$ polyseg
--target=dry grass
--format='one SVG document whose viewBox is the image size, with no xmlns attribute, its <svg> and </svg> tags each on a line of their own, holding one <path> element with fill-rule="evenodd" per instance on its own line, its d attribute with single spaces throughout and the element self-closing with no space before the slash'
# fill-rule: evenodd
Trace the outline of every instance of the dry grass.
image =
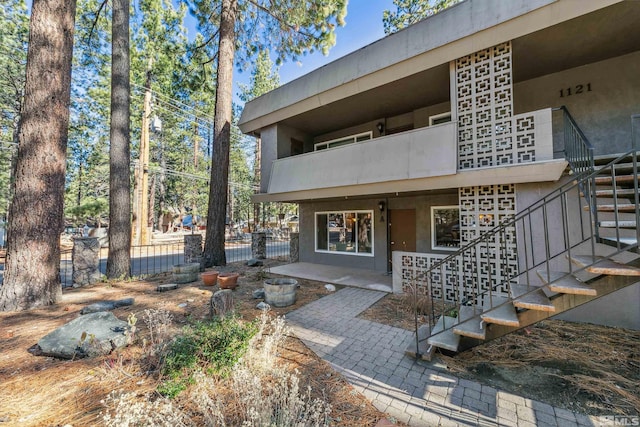
<svg viewBox="0 0 640 427">
<path fill-rule="evenodd" d="M 3 387 L 0 402 L 0 420 L 8 425 L 18 424 L 27 426 L 86 425 L 103 425 L 104 401 L 112 390 L 120 390 L 153 400 L 159 397 L 155 391 L 159 380 L 158 371 L 160 360 L 149 348 L 154 340 L 150 333 L 175 335 L 189 321 L 207 318 L 209 311 L 209 301 L 212 294 L 218 287 L 206 287 L 199 281 L 181 286 L 176 291 L 157 293 L 156 287 L 171 280 L 170 275 L 159 275 L 155 279 L 97 284 L 85 288 L 65 290 L 61 302 L 53 306 L 17 313 L 0 313 L 0 383 Z M 114 315 L 124 320 L 133 312 L 139 320 L 136 343 L 109 356 L 69 361 L 31 355 L 28 350 L 43 336 L 78 316 L 83 307 L 94 302 L 129 297 L 135 298 L 135 305 L 114 310 Z M 373 426 L 385 415 L 378 411 L 327 364 L 305 347 L 297 338 L 290 336 L 278 353 L 279 362 L 285 364 L 288 371 L 299 371 L 300 389 L 312 386 L 312 397 L 322 397 L 332 404 L 333 426 Z M 262 280 L 269 275 L 268 267 L 262 271 L 239 265 L 230 265 L 224 269 L 240 272 L 239 286 L 234 292 L 238 313 L 247 321 L 262 313 L 254 307 L 258 301 L 252 298 L 253 290 L 262 287 Z M 282 315 L 329 293 L 323 288 L 324 283 L 300 281 L 296 305 L 271 310 L 273 315 Z M 172 331 L 150 331 L 142 319 L 146 310 L 160 310 L 173 316 Z"/>
<path fill-rule="evenodd" d="M 543 401 L 553 405 L 592 415 L 638 415 L 640 411 L 640 331 L 552 320 L 546 320 L 530 327 L 453 356 L 438 354 L 439 359 L 444 361 L 449 371 L 459 376 L 474 380 L 527 397 Z M 361 317 L 409 330 L 414 331 L 414 319 L 411 308 L 412 298 L 406 295 L 388 295 L 362 314 Z M 420 324 L 427 321 L 427 315 L 419 318 Z M 427 314 L 431 310 L 427 303 Z"/>
</svg>

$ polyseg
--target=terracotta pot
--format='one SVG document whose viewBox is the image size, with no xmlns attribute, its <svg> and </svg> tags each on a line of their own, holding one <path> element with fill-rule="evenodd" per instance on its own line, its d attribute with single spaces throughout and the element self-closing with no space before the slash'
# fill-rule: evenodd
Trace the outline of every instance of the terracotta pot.
<svg viewBox="0 0 640 427">
<path fill-rule="evenodd" d="M 209 271 L 201 273 L 201 278 L 203 282 L 204 285 L 209 286 L 214 286 L 216 283 L 218 278 L 219 272 L 217 271 Z"/>
<path fill-rule="evenodd" d="M 237 282 L 239 275 L 238 273 L 220 273 L 218 276 L 218 283 L 221 289 L 233 289 L 237 286 Z"/>
</svg>

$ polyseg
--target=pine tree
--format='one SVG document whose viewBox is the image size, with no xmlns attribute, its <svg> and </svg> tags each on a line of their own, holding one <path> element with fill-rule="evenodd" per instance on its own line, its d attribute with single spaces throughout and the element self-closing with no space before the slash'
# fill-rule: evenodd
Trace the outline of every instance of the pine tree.
<svg viewBox="0 0 640 427">
<path fill-rule="evenodd" d="M 63 209 L 66 155 L 69 114 L 74 25 L 76 0 L 34 0 L 31 14 L 24 97 L 18 130 L 19 143 L 16 164 L 15 190 L 10 208 L 6 265 L 3 285 L 0 289 L 0 311 L 20 310 L 55 303 L 61 294 L 60 272 L 60 234 L 63 230 Z"/>
<path fill-rule="evenodd" d="M 389 34 L 394 33 L 404 28 L 443 10 L 459 2 L 461 0 L 393 0 L 393 4 L 397 7 L 395 12 L 387 10 L 383 11 L 383 22 L 385 34 Z"/>
<path fill-rule="evenodd" d="M 4 223 L 10 199 L 10 187 L 13 168 L 13 161 L 17 148 L 18 138 L 17 127 L 24 88 L 24 81 L 28 39 L 29 23 L 26 5 L 24 0 L 6 0 L 0 7 L 0 89 L 0 142 L 0 223 Z"/>
<path fill-rule="evenodd" d="M 217 39 L 217 51 L 210 45 L 217 58 L 216 79 L 216 98 L 214 124 L 214 146 L 212 162 L 205 244 L 205 265 L 226 265 L 225 246 L 225 224 L 230 151 L 230 141 L 232 118 L 232 98 L 233 68 L 235 63 L 244 64 L 259 52 L 273 47 L 277 54 L 277 64 L 287 58 L 295 58 L 303 53 L 319 49 L 326 53 L 335 43 L 334 25 L 344 25 L 347 0 L 286 0 L 275 2 L 264 0 L 194 0 L 192 9 L 197 13 L 202 31 L 209 40 Z"/>
</svg>

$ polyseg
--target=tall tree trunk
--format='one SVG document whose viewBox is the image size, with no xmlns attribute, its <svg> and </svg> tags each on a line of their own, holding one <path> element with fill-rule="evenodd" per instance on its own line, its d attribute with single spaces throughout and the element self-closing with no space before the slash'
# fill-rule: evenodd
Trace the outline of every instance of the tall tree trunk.
<svg viewBox="0 0 640 427">
<path fill-rule="evenodd" d="M 64 229 L 63 208 L 69 113 L 70 89 L 76 0 L 34 0 L 31 13 L 29 45 L 27 58 L 25 92 L 19 128 L 19 141 L 15 177 L 15 190 L 9 213 L 7 256 L 3 284 L 0 288 L 0 311 L 20 310 L 55 303 L 61 294 L 60 273 L 60 234 Z"/>
<path fill-rule="evenodd" d="M 211 174 L 204 256 L 206 266 L 219 265 L 226 265 L 225 242 L 225 223 L 230 150 L 230 135 L 232 115 L 232 100 L 233 68 L 235 52 L 235 25 L 237 14 L 237 0 L 222 0 L 219 34 L 219 42 L 214 127 L 214 145 L 212 160 Z"/>
<path fill-rule="evenodd" d="M 129 0 L 113 0 L 112 37 L 111 115 L 110 134 L 110 202 L 109 253 L 107 263 L 107 278 L 130 277 L 131 215 L 130 186 L 130 84 L 129 29 Z M 140 218 L 139 222 L 146 225 L 146 218 Z"/>
</svg>

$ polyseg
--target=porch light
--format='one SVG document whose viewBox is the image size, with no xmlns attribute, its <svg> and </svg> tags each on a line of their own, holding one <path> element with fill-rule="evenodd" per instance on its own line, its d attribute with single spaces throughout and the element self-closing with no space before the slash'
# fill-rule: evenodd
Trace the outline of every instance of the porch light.
<svg viewBox="0 0 640 427">
<path fill-rule="evenodd" d="M 380 134 L 382 134 L 384 130 L 384 124 L 382 122 L 378 122 L 376 126 L 376 127 Z"/>
<path fill-rule="evenodd" d="M 381 201 L 383 200 L 379 201 L 378 206 L 379 210 L 381 214 L 380 218 L 380 222 L 384 222 L 384 217 L 383 215 L 385 207 L 385 201 Z"/>
</svg>

